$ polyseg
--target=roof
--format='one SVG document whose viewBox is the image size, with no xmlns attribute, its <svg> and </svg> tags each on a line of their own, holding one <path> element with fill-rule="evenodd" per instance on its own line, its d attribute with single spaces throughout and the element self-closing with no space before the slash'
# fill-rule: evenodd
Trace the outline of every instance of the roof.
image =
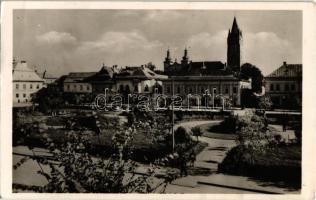
<svg viewBox="0 0 316 200">
<path fill-rule="evenodd" d="M 173 81 L 171 80 L 180 81 L 222 81 L 220 80 L 227 81 L 240 81 L 240 79 L 232 75 L 228 75 L 224 76 L 172 76 L 167 80 L 164 81 Z"/>
<path fill-rule="evenodd" d="M 155 73 L 155 72 L 146 67 L 127 67 L 123 69 L 122 69 L 118 75 L 117 76 L 118 79 L 155 79 L 166 79 L 167 77 L 167 76 Z"/>
<path fill-rule="evenodd" d="M 26 62 L 25 61 L 21 61 L 14 64 L 13 69 L 13 81 L 22 81 L 39 82 L 43 82 L 43 80 L 35 71 L 35 70 L 28 67 Z"/>
<path fill-rule="evenodd" d="M 84 82 L 85 79 L 92 76 L 96 74 L 96 72 L 72 72 L 70 73 L 69 73 L 64 81 L 65 82 L 71 83 L 72 82 Z"/>
<path fill-rule="evenodd" d="M 187 65 L 182 65 L 177 63 L 171 66 L 171 70 L 174 66 L 174 69 L 166 73 L 170 76 L 220 76 L 233 75 L 233 73 L 227 70 L 224 64 L 220 61 L 200 61 L 198 62 L 191 62 Z"/>
<path fill-rule="evenodd" d="M 270 78 L 274 78 L 272 77 L 279 78 L 283 78 L 298 77 L 302 77 L 302 64 L 288 64 L 284 62 L 284 64 L 280 67 L 267 76 L 265 77 Z"/>
<path fill-rule="evenodd" d="M 103 82 L 112 81 L 113 76 L 114 72 L 113 68 L 108 67 L 104 66 L 103 66 L 100 71 L 91 76 L 90 76 L 84 79 L 86 80 L 84 81 L 96 83 L 97 82 Z"/>
</svg>

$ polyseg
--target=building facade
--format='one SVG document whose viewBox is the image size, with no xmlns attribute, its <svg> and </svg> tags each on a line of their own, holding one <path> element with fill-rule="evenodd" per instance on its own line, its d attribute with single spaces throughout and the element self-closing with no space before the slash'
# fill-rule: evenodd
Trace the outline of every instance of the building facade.
<svg viewBox="0 0 316 200">
<path fill-rule="evenodd" d="M 22 106 L 28 106 L 32 105 L 32 95 L 45 86 L 44 80 L 40 77 L 38 75 L 34 70 L 28 67 L 26 61 L 22 61 L 18 62 L 17 61 L 13 61 L 13 105 L 17 107 Z"/>
<path fill-rule="evenodd" d="M 92 93 L 92 85 L 91 83 L 86 81 L 86 79 L 96 74 L 95 72 L 73 72 L 68 74 L 63 83 L 64 90 L 62 90 L 66 93 L 79 93 L 83 94 L 88 93 Z"/>
<path fill-rule="evenodd" d="M 168 79 L 167 78 L 167 76 L 158 74 L 148 68 L 144 66 L 139 66 L 141 67 L 128 67 L 124 68 L 119 72 L 115 78 L 115 91 L 118 93 L 125 93 L 146 94 L 150 94 L 155 92 L 155 88 L 157 88 L 161 93 L 162 89 L 162 80 Z"/>
<path fill-rule="evenodd" d="M 108 67 L 103 64 L 101 70 L 89 77 L 85 78 L 84 82 L 91 84 L 92 88 L 92 93 L 98 95 L 96 94 L 104 93 L 106 88 L 110 91 L 112 91 L 115 86 L 114 78 L 115 72 L 115 71 L 114 67 Z"/>
<path fill-rule="evenodd" d="M 173 63 L 169 48 L 167 51 L 166 57 L 164 61 L 164 71 L 167 76 L 168 74 L 168 79 L 163 81 L 163 92 L 167 95 L 178 95 L 182 97 L 184 104 L 197 105 L 217 106 L 230 103 L 233 106 L 240 106 L 240 99 L 241 89 L 246 85 L 239 79 L 238 74 L 240 71 L 240 47 L 241 31 L 237 24 L 236 18 L 234 18 L 232 28 L 229 32 L 227 40 L 228 49 L 227 54 L 227 64 L 220 61 L 206 61 L 194 62 L 189 60 L 188 49 L 183 50 L 185 51 L 180 63 L 176 59 Z M 194 95 L 198 98 L 192 98 L 188 99 L 188 94 Z M 210 98 L 212 99 L 209 101 L 204 101 Z"/>
<path fill-rule="evenodd" d="M 265 78 L 265 90 L 267 95 L 269 95 L 273 104 L 273 107 L 278 108 L 297 109 L 301 108 L 302 104 L 302 64 L 287 64 L 285 61 L 282 66 L 277 69 L 267 76 Z"/>
</svg>

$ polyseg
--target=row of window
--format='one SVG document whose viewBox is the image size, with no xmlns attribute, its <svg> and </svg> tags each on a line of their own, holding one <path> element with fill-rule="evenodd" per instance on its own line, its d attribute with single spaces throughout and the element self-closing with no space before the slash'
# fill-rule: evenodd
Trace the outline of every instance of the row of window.
<svg viewBox="0 0 316 200">
<path fill-rule="evenodd" d="M 189 88 L 185 88 L 185 92 L 188 93 L 193 93 L 193 88 L 191 87 L 187 87 Z M 182 87 L 178 86 L 176 88 L 176 93 L 180 94 L 181 92 L 181 88 Z M 171 86 L 167 86 L 166 88 L 167 92 L 166 90 L 167 93 L 171 93 Z M 202 87 L 201 86 L 201 91 L 200 89 L 201 94 L 204 94 L 206 91 L 206 89 Z M 225 94 L 229 94 L 229 87 L 225 87 Z M 214 88 L 213 91 L 208 91 L 210 92 L 208 93 L 213 93 L 214 91 L 215 95 L 217 92 L 217 88 Z M 237 92 L 237 87 L 233 87 L 233 93 L 236 94 Z"/>
<path fill-rule="evenodd" d="M 125 85 L 125 88 L 124 85 L 120 85 L 119 88 L 118 92 L 130 92 L 130 88 L 129 85 Z M 149 92 L 149 86 L 147 85 L 145 85 L 144 92 Z M 135 85 L 134 88 L 134 92 L 138 92 L 138 85 Z"/>
<path fill-rule="evenodd" d="M 21 97 L 26 98 L 27 98 L 28 95 L 24 93 L 21 95 Z M 18 93 L 16 93 L 16 98 L 19 98 L 20 96 L 20 94 Z M 31 94 L 28 96 L 31 97 Z"/>
<path fill-rule="evenodd" d="M 20 89 L 20 84 L 18 83 L 16 83 L 15 86 L 16 89 Z M 35 84 L 37 85 L 34 85 L 34 88 L 39 89 L 40 89 L 40 84 Z M 24 83 L 23 85 L 22 83 L 22 88 L 25 89 L 27 89 L 27 85 Z M 29 87 L 29 89 L 33 89 L 33 85 L 33 84 L 30 84 Z"/>
<path fill-rule="evenodd" d="M 84 87 L 84 85 L 79 85 L 79 90 L 82 91 L 83 91 Z M 90 90 L 90 86 L 88 85 L 86 85 L 86 90 Z M 77 85 L 75 83 L 73 86 L 74 89 L 77 89 Z M 67 85 L 67 89 L 69 92 L 70 88 L 70 85 Z"/>
<path fill-rule="evenodd" d="M 285 84 L 284 87 L 284 91 L 295 91 L 296 89 L 296 85 L 294 84 L 288 85 L 290 84 Z M 280 84 L 270 84 L 270 91 L 280 91 Z"/>
</svg>

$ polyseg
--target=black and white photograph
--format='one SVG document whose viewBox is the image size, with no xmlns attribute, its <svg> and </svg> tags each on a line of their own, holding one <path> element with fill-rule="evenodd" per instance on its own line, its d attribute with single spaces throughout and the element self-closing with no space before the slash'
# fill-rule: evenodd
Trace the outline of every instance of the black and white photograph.
<svg viewBox="0 0 316 200">
<path fill-rule="evenodd" d="M 279 195 L 289 194 L 300 195 L 302 191 L 302 132 L 303 86 L 303 10 L 195 9 L 126 9 L 12 9 L 12 60 L 12 104 L 12 152 L 5 152 L 12 155 L 12 186 L 12 193 L 124 193 L 185 194 L 256 194 Z"/>
</svg>

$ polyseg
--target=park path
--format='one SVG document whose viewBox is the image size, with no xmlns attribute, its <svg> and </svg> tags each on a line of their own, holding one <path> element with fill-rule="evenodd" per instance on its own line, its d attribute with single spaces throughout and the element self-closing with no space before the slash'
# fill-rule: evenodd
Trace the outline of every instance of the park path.
<svg viewBox="0 0 316 200">
<path fill-rule="evenodd" d="M 177 179 L 166 187 L 165 193 L 222 193 L 233 194 L 266 193 L 297 193 L 300 191 L 290 191 L 286 188 L 281 188 L 273 183 L 261 182 L 242 176 L 229 175 L 218 173 L 218 164 L 225 158 L 227 151 L 236 145 L 235 141 L 226 139 L 210 138 L 201 136 L 198 140 L 208 144 L 208 146 L 198 154 L 193 171 L 197 171 L 199 173 L 189 173 L 191 175 Z M 36 162 L 30 159 L 25 162 L 23 167 L 18 168 L 13 175 L 13 182 L 28 185 L 36 185 L 41 186 L 46 184 L 47 182 L 45 178 L 36 172 L 40 169 Z M 183 122 L 176 125 L 175 128 L 182 126 L 189 131 L 192 127 L 213 123 L 218 123 L 221 121 L 214 121 L 207 120 L 203 121 L 193 121 Z M 27 154 L 33 153 L 24 146 L 14 147 L 13 164 L 15 164 Z M 37 155 L 46 155 L 46 151 L 39 148 L 35 148 L 34 151 Z M 49 167 L 41 165 L 45 171 L 49 171 Z M 145 171 L 147 167 L 143 166 L 138 171 Z M 203 172 L 208 171 L 204 175 L 199 172 Z"/>
<path fill-rule="evenodd" d="M 166 187 L 166 193 L 224 193 L 237 194 L 264 193 L 273 194 L 296 193 L 300 192 L 296 190 L 291 191 L 287 188 L 279 187 L 273 183 L 265 182 L 261 182 L 257 180 L 254 180 L 244 176 L 237 176 L 218 173 L 218 164 L 222 162 L 225 157 L 227 152 L 236 145 L 235 140 L 226 139 L 212 138 L 201 136 L 198 140 L 208 144 L 208 146 L 201 151 L 197 156 L 194 166 L 195 169 L 204 169 L 209 170 L 209 174 L 196 174 L 192 173 L 188 176 L 179 178 Z M 188 131 L 190 131 L 192 127 L 207 124 L 219 123 L 220 121 L 208 120 L 206 121 L 193 121 L 183 122 L 176 125 L 175 129 L 180 126 L 184 127 Z"/>
</svg>

